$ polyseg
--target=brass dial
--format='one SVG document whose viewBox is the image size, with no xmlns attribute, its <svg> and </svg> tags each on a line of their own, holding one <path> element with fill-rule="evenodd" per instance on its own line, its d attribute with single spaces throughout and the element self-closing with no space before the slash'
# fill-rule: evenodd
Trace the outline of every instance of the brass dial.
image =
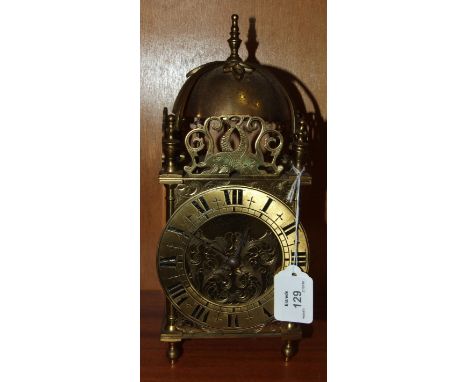
<svg viewBox="0 0 468 382">
<path fill-rule="evenodd" d="M 261 325 L 273 320 L 273 276 L 282 268 L 290 265 L 295 247 L 295 217 L 290 208 L 275 196 L 254 188 L 233 185 L 214 188 L 194 196 L 179 207 L 168 221 L 160 241 L 158 253 L 158 272 L 161 283 L 172 304 L 185 316 L 200 325 L 227 331 L 240 331 Z M 301 225 L 299 231 L 298 263 L 304 272 L 308 270 L 308 250 L 307 239 Z"/>
</svg>

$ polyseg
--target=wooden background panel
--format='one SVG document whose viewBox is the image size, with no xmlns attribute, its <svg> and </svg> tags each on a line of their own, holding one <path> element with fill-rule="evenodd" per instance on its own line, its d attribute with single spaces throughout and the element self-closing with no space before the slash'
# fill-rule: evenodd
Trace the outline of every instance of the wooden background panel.
<svg viewBox="0 0 468 382">
<path fill-rule="evenodd" d="M 316 111 L 319 106 L 322 117 L 326 120 L 326 0 L 320 0 L 173 0 L 141 0 L 141 245 L 141 290 L 161 290 L 155 271 L 156 248 L 164 222 L 164 191 L 157 178 L 161 163 L 161 124 L 163 107 L 167 106 L 170 110 L 189 70 L 210 61 L 223 60 L 229 56 L 229 49 L 226 41 L 229 37 L 231 13 L 238 13 L 242 44 L 239 52 L 242 58 L 247 58 L 246 42 L 250 23 L 248 18 L 255 17 L 256 40 L 258 44 L 255 57 L 261 63 L 285 70 L 302 82 L 304 87 L 301 91 L 307 111 Z M 303 222 L 313 246 L 312 250 L 317 254 L 312 263 L 314 282 L 323 290 L 318 299 L 324 299 L 326 265 L 325 256 L 325 231 L 323 219 L 323 187 L 316 187 L 304 194 L 306 213 Z M 315 107 L 310 95 L 315 99 Z"/>
</svg>

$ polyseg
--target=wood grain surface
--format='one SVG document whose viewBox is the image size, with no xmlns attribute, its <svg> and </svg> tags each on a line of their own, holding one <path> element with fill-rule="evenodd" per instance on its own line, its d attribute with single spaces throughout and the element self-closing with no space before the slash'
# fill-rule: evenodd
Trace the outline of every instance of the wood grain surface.
<svg viewBox="0 0 468 382">
<path fill-rule="evenodd" d="M 306 330 L 307 336 L 300 342 L 299 351 L 288 364 L 284 362 L 280 352 L 282 341 L 278 338 L 251 339 L 189 340 L 184 342 L 182 356 L 172 368 L 165 356 L 167 344 L 159 342 L 159 333 L 163 311 L 163 296 L 161 291 L 141 291 L 141 324 L 140 353 L 141 363 L 140 368 L 141 382 L 166 382 L 170 381 L 197 382 L 260 382 L 264 381 L 273 382 L 281 381 L 308 382 L 326 381 L 326 322 L 322 320 L 315 320 L 313 324 L 308 326 Z"/>
<path fill-rule="evenodd" d="M 188 71 L 206 62 L 226 59 L 229 54 L 228 43 L 231 14 L 236 13 L 240 16 L 239 24 L 242 42 L 240 56 L 247 59 L 248 54 L 245 44 L 252 22 L 248 19 L 255 17 L 254 25 L 258 44 L 254 56 L 260 63 L 278 68 L 300 82 L 299 91 L 302 95 L 306 111 L 318 112 L 326 121 L 326 0 L 321 0 L 141 0 L 141 236 L 141 290 L 160 290 L 155 269 L 156 248 L 164 223 L 164 191 L 157 178 L 161 163 L 161 124 L 163 107 L 167 106 L 170 110 Z M 312 149 L 315 163 L 314 186 L 304 194 L 304 211 L 302 220 L 308 234 L 314 256 L 312 262 L 312 273 L 317 291 L 316 299 L 319 310 L 324 311 L 326 278 L 324 208 L 326 130 L 317 135 L 319 139 Z"/>
</svg>

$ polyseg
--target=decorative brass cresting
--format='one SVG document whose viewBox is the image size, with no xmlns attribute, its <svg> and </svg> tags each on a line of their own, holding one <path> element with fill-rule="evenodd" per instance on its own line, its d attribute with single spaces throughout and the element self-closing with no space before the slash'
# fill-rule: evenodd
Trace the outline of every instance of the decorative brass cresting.
<svg viewBox="0 0 468 382">
<path fill-rule="evenodd" d="M 282 149 L 284 140 L 282 135 L 274 123 L 268 123 L 259 117 L 244 115 L 227 115 L 207 118 L 203 125 L 199 121 L 192 125 L 192 130 L 185 136 L 185 146 L 192 160 L 191 165 L 183 168 L 189 175 L 224 174 L 228 175 L 235 173 L 242 175 L 279 175 L 283 169 L 283 165 L 277 165 L 276 161 Z M 264 157 L 271 157 L 270 162 Z"/>
</svg>

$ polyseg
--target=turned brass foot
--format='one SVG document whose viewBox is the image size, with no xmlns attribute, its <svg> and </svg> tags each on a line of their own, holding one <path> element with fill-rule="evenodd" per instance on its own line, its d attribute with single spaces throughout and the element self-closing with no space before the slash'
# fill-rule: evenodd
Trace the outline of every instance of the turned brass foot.
<svg viewBox="0 0 468 382">
<path fill-rule="evenodd" d="M 170 342 L 169 345 L 167 352 L 167 357 L 172 365 L 174 365 L 177 359 L 180 357 L 182 349 L 181 348 L 181 342 Z"/>
<path fill-rule="evenodd" d="M 283 345 L 282 349 L 282 353 L 285 359 L 285 362 L 287 362 L 291 359 L 294 354 L 296 354 L 297 349 L 294 342 L 291 340 L 287 340 L 285 344 Z"/>
</svg>

